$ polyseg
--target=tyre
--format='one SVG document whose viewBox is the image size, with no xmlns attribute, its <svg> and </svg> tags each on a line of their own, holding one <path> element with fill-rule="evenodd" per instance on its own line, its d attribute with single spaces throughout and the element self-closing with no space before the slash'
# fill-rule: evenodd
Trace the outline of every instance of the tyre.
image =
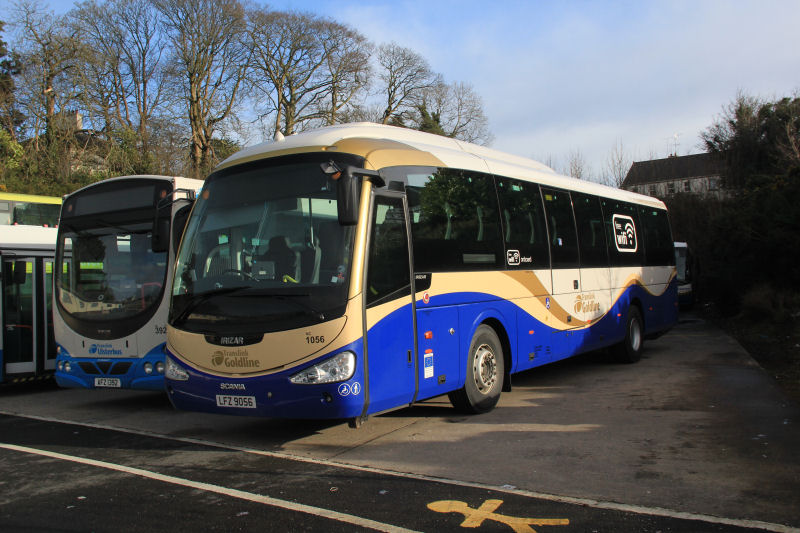
<svg viewBox="0 0 800 533">
<path fill-rule="evenodd" d="M 500 341 L 494 329 L 482 323 L 477 329 L 470 344 L 466 376 L 464 387 L 449 394 L 449 398 L 453 406 L 459 411 L 474 414 L 485 413 L 494 408 L 498 401 L 502 390 L 504 377 L 504 357 Z"/>
<path fill-rule="evenodd" d="M 616 360 L 620 362 L 629 364 L 634 363 L 640 360 L 644 341 L 644 330 L 642 317 L 638 307 L 634 305 L 630 305 L 626 325 L 626 334 L 624 340 L 613 348 L 613 353 Z"/>
</svg>

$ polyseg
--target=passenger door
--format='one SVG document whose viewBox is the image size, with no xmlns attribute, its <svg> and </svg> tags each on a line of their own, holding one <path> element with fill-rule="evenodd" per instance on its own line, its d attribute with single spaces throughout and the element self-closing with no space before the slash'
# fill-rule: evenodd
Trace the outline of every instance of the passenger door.
<svg viewBox="0 0 800 533">
<path fill-rule="evenodd" d="M 572 192 L 572 197 L 579 242 L 581 269 L 581 280 L 582 288 L 580 302 L 581 319 L 590 325 L 606 315 L 610 307 L 611 301 L 609 262 L 607 250 L 606 231 L 603 215 L 599 198 L 586 194 Z"/>
<path fill-rule="evenodd" d="M 19 375 L 26 375 L 43 372 L 45 368 L 45 358 L 47 354 L 47 325 L 50 320 L 47 314 L 45 283 L 43 259 L 34 257 L 3 258 L 2 266 L 3 276 L 3 306 L 2 321 L 3 332 L 2 355 L 2 378 L 7 379 Z"/>
<path fill-rule="evenodd" d="M 364 293 L 365 308 L 366 398 L 369 414 L 410 403 L 414 400 L 416 385 L 415 377 L 416 359 L 413 288 L 409 250 L 409 235 L 407 229 L 407 206 L 403 193 L 382 192 L 373 194 Z"/>
<path fill-rule="evenodd" d="M 581 290 L 581 283 L 577 237 L 570 192 L 561 190 L 541 188 L 545 206 L 551 256 L 552 272 L 553 302 L 548 302 L 550 314 L 555 318 L 553 334 L 553 358 L 557 359 L 574 353 L 578 341 L 572 330 L 580 326 L 582 322 L 582 312 L 578 309 Z"/>
</svg>

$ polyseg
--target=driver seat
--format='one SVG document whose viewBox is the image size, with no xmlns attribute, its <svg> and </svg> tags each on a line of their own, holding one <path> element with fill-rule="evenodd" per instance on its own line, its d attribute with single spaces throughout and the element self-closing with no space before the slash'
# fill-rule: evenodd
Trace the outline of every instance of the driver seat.
<svg viewBox="0 0 800 533">
<path fill-rule="evenodd" d="M 278 235 L 270 238 L 268 245 L 268 250 L 258 258 L 258 262 L 270 262 L 274 264 L 274 279 L 281 281 L 286 274 L 296 281 L 300 281 L 301 269 L 300 253 L 291 248 L 287 237 Z"/>
</svg>

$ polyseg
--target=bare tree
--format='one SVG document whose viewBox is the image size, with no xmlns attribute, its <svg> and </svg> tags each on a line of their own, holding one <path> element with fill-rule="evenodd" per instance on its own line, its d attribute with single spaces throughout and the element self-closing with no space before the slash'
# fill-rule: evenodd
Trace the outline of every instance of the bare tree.
<svg viewBox="0 0 800 533">
<path fill-rule="evenodd" d="M 24 0 L 16 4 L 13 23 L 19 30 L 19 41 L 16 48 L 21 57 L 22 67 L 17 96 L 18 101 L 26 110 L 28 131 L 38 145 L 38 136 L 44 132 L 49 143 L 56 133 L 56 114 L 75 104 L 76 93 L 74 88 L 66 79 L 66 75 L 75 65 L 74 61 L 77 54 L 76 40 L 65 23 L 64 17 L 56 16 L 52 11 L 48 11 L 35 1 Z"/>
<path fill-rule="evenodd" d="M 484 114 L 482 100 L 470 84 L 462 82 L 447 84 L 441 82 L 424 92 L 423 104 L 425 111 L 437 116 L 444 135 L 469 142 L 487 145 L 494 139 L 488 128 L 488 120 Z"/>
<path fill-rule="evenodd" d="M 71 13 L 77 27 L 81 29 L 84 55 L 82 63 L 85 67 L 83 79 L 86 107 L 97 111 L 102 115 L 106 128 L 124 127 L 137 132 L 142 154 L 147 153 L 149 148 L 149 123 L 157 113 L 164 112 L 169 89 L 174 88 L 174 70 L 170 69 L 166 37 L 159 30 L 159 13 L 148 0 L 113 0 L 100 4 L 95 0 L 87 0 Z"/>
<path fill-rule="evenodd" d="M 379 68 L 378 77 L 382 83 L 380 89 L 385 99 L 385 106 L 380 119 L 381 123 L 386 124 L 393 121 L 402 123 L 404 114 L 413 113 L 423 101 L 425 92 L 435 87 L 442 82 L 440 77 L 433 73 L 425 59 L 411 49 L 402 47 L 395 43 L 390 43 L 379 46 L 377 57 Z"/>
<path fill-rule="evenodd" d="M 325 23 L 322 37 L 325 59 L 325 74 L 329 81 L 329 86 L 325 100 L 321 103 L 325 125 L 331 125 L 344 121 L 357 106 L 356 100 L 361 96 L 366 96 L 370 78 L 370 61 L 372 46 L 365 37 L 351 28 L 338 23 L 329 21 Z"/>
<path fill-rule="evenodd" d="M 567 157 L 567 167 L 568 175 L 577 179 L 589 179 L 589 174 L 587 164 L 582 151 L 578 148 L 570 151 Z"/>
<path fill-rule="evenodd" d="M 782 134 L 778 140 L 777 147 L 778 151 L 786 160 L 790 161 L 795 165 L 800 166 L 800 97 L 795 97 L 791 105 L 787 107 L 792 116 L 788 116 L 783 126 Z"/>
<path fill-rule="evenodd" d="M 288 136 L 308 121 L 321 118 L 322 101 L 329 87 L 329 82 L 324 76 L 326 59 L 321 37 L 325 23 L 314 15 L 289 12 L 269 11 L 261 9 L 250 12 L 249 17 L 249 38 L 254 51 L 249 85 L 257 92 L 263 93 L 271 103 L 271 108 L 263 110 L 263 116 L 273 114 L 273 132 L 280 131 Z"/>
<path fill-rule="evenodd" d="M 611 151 L 608 155 L 605 164 L 606 175 L 604 179 L 606 184 L 613 187 L 620 188 L 629 170 L 633 163 L 633 159 L 626 151 L 621 140 L 617 140 L 613 146 Z"/>
<path fill-rule="evenodd" d="M 245 11 L 239 0 L 152 0 L 160 13 L 170 40 L 174 49 L 183 80 L 183 87 L 191 133 L 190 152 L 193 176 L 201 177 L 211 168 L 215 161 L 212 139 L 216 127 L 231 113 L 250 60 L 249 50 L 245 45 Z"/>
<path fill-rule="evenodd" d="M 16 88 L 14 80 L 14 76 L 18 75 L 20 66 L 16 54 L 10 53 L 7 47 L 7 43 L 3 40 L 2 35 L 5 23 L 0 19 L 0 129 L 5 130 L 8 134 L 11 141 L 17 142 L 17 129 L 20 123 L 23 119 L 16 106 L 15 93 Z"/>
</svg>

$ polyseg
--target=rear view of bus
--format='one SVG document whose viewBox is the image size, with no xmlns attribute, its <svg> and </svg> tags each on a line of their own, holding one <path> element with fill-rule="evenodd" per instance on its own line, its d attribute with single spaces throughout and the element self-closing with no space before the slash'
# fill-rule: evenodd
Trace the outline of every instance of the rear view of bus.
<svg viewBox="0 0 800 533">
<path fill-rule="evenodd" d="M 54 282 L 55 298 L 54 326 L 58 352 L 55 378 L 62 387 L 105 388 L 163 389 L 164 356 L 163 347 L 166 337 L 166 320 L 172 264 L 185 221 L 197 190 L 202 187 L 202 180 L 162 176 L 128 176 L 101 181 L 65 196 L 59 224 Z"/>
</svg>

